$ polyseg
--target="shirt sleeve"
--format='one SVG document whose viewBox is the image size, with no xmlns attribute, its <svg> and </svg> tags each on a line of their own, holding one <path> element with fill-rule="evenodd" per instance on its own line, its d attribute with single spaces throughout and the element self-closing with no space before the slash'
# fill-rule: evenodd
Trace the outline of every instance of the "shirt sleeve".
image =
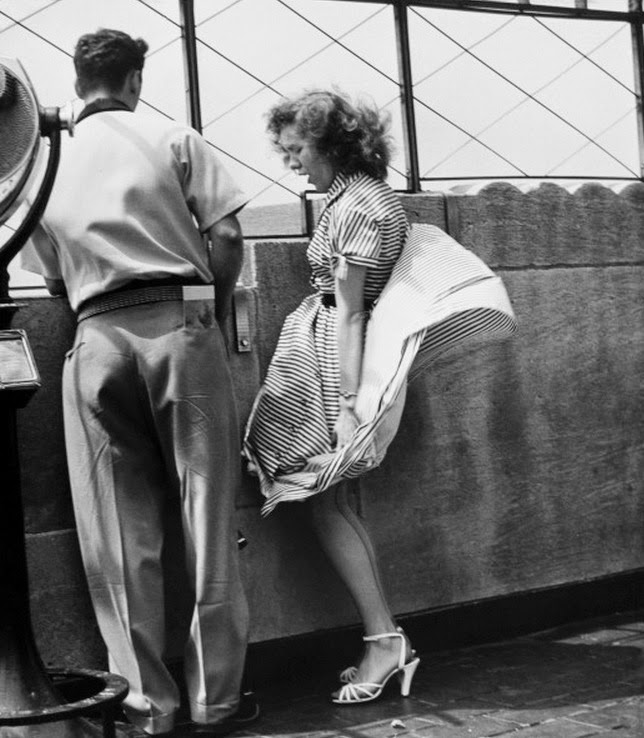
<svg viewBox="0 0 644 738">
<path fill-rule="evenodd" d="M 38 274 L 48 279 L 55 279 L 59 280 L 63 278 L 61 273 L 57 250 L 53 241 L 41 222 L 36 227 L 28 240 L 19 253 L 21 268 L 27 271 Z"/>
<path fill-rule="evenodd" d="M 344 210 L 334 227 L 331 241 L 333 245 L 332 266 L 334 273 L 341 278 L 347 263 L 369 267 L 376 265 L 382 248 L 381 222 L 372 214 L 356 209 Z"/>
<path fill-rule="evenodd" d="M 221 219 L 238 211 L 247 203 L 248 198 L 234 180 L 213 149 L 203 137 L 192 129 L 186 129 L 177 154 L 183 171 L 183 186 L 187 204 L 194 216 L 200 231 L 204 232 Z"/>
</svg>

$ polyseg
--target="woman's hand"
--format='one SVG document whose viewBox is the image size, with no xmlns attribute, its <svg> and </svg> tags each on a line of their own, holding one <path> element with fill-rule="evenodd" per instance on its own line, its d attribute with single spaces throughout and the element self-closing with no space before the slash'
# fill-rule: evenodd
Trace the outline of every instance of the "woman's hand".
<svg viewBox="0 0 644 738">
<path fill-rule="evenodd" d="M 341 403 L 338 417 L 334 426 L 333 439 L 337 448 L 344 446 L 350 441 L 352 436 L 359 424 L 359 420 L 352 408 L 345 406 Z"/>
<path fill-rule="evenodd" d="M 259 473 L 257 467 L 252 461 L 248 460 L 246 466 L 246 470 L 248 474 L 255 477 L 259 477 Z"/>
</svg>

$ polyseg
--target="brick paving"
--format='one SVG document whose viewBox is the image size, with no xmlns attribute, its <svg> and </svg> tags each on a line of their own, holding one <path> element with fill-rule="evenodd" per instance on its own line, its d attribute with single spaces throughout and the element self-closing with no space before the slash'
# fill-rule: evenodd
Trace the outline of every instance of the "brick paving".
<svg viewBox="0 0 644 738">
<path fill-rule="evenodd" d="M 264 686 L 255 691 L 262 708 L 262 717 L 247 730 L 235 734 L 241 738 L 282 738 L 290 735 L 299 738 L 490 738 L 503 735 L 515 738 L 587 738 L 598 736 L 617 738 L 644 738 L 644 611 L 572 625 L 503 642 L 442 652 L 420 653 L 421 660 L 409 698 L 401 698 L 392 679 L 382 699 L 372 703 L 348 707 L 334 706 L 327 697 L 336 686 L 334 675 L 316 674 L 307 679 Z"/>
</svg>

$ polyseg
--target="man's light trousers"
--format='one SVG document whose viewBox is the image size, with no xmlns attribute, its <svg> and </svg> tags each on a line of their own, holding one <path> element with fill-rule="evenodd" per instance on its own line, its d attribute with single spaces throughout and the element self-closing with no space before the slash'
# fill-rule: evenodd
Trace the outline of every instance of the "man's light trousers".
<svg viewBox="0 0 644 738">
<path fill-rule="evenodd" d="M 215 723 L 237 709 L 247 640 L 248 612 L 238 573 L 238 554 L 233 513 L 240 468 L 238 424 L 226 349 L 218 326 L 184 328 L 182 300 L 121 308 L 79 322 L 74 347 L 67 355 L 63 377 L 64 418 L 69 471 L 80 545 L 96 617 L 109 654 L 110 670 L 128 678 L 131 690 L 123 706 L 133 722 L 152 734 L 172 729 L 179 702 L 178 690 L 164 663 L 166 606 L 161 558 L 163 543 L 163 506 L 170 497 L 179 495 L 187 574 L 196 598 L 185 653 L 185 668 L 192 720 Z"/>
</svg>

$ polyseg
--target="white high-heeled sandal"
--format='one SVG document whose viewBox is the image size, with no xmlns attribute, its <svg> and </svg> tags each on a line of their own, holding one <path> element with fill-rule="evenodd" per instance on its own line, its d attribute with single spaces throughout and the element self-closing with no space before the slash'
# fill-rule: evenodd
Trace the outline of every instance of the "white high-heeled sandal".
<svg viewBox="0 0 644 738">
<path fill-rule="evenodd" d="M 332 696 L 332 702 L 343 705 L 356 704 L 372 701 L 378 698 L 382 693 L 384 688 L 391 677 L 397 674 L 401 685 L 401 695 L 405 697 L 409 695 L 412 681 L 420 659 L 411 652 L 411 660 L 406 662 L 406 643 L 405 636 L 400 628 L 395 632 L 363 637 L 364 642 L 373 642 L 388 638 L 401 638 L 401 648 L 397 667 L 387 674 L 381 683 L 369 682 L 349 682 L 344 684 L 339 691 Z M 354 679 L 357 672 L 357 667 L 349 667 L 340 674 L 348 676 L 354 668 L 356 670 L 352 672 Z"/>
<path fill-rule="evenodd" d="M 347 667 L 338 674 L 339 680 L 342 684 L 347 684 L 353 682 L 358 672 L 358 666 L 353 665 L 348 667 Z M 410 654 L 410 661 L 416 657 L 416 651 L 413 649 L 411 649 Z M 399 633 L 404 634 L 403 629 L 399 626 L 395 629 Z"/>
</svg>

